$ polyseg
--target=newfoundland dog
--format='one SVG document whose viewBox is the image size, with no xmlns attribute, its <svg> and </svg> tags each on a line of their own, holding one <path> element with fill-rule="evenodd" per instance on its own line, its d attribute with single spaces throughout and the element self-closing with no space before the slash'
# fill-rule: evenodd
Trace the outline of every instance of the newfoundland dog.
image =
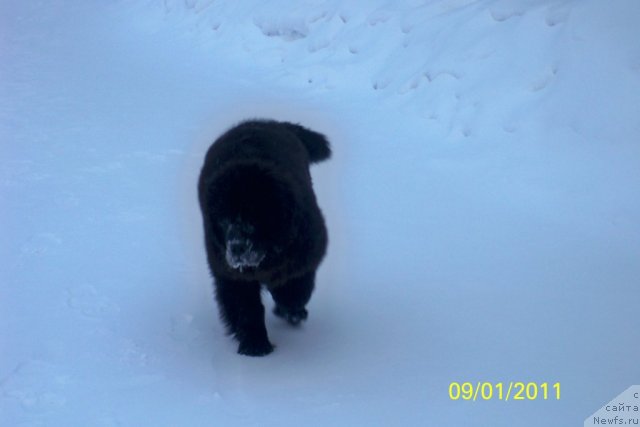
<svg viewBox="0 0 640 427">
<path fill-rule="evenodd" d="M 214 142 L 207 152 L 198 183 L 199 201 L 203 218 L 205 241 L 208 263 L 215 282 L 215 293 L 221 316 L 229 331 L 239 342 L 238 354 L 261 356 L 271 353 L 274 347 L 268 339 L 260 293 L 262 284 L 266 287 L 275 301 L 274 313 L 292 325 L 297 325 L 308 317 L 306 306 L 313 292 L 316 270 L 325 254 L 328 240 L 325 223 L 314 194 L 309 169 L 310 164 L 328 159 L 331 154 L 329 143 L 324 135 L 295 124 L 270 120 L 249 120 L 241 123 L 227 131 Z"/>
</svg>

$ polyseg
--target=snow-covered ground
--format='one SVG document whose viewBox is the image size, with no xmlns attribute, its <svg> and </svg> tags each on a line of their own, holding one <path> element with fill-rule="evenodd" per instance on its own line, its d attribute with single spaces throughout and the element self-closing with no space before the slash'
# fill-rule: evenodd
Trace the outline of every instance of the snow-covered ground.
<svg viewBox="0 0 640 427">
<path fill-rule="evenodd" d="M 0 6 L 0 426 L 286 426 L 290 425 L 559 426 L 580 425 L 585 418 L 640 378 L 640 144 L 640 1 L 528 0 L 337 1 L 219 0 L 3 2 Z M 295 331 L 268 313 L 267 326 L 277 351 L 265 358 L 240 357 L 218 321 L 205 259 L 195 186 L 204 151 L 221 131 L 247 116 L 294 120 L 330 136 L 334 159 L 313 168 L 316 190 L 329 225 L 331 248 L 320 270 L 307 324 Z M 447 390 L 453 381 L 561 383 L 561 400 L 453 402 Z"/>
</svg>

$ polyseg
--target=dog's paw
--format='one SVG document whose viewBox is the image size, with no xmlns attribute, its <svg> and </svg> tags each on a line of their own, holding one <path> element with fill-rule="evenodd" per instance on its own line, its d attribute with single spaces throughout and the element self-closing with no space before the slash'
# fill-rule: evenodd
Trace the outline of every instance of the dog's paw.
<svg viewBox="0 0 640 427">
<path fill-rule="evenodd" d="M 238 353 L 244 355 L 257 357 L 264 356 L 270 354 L 274 350 L 274 346 L 266 339 L 260 340 L 253 340 L 245 339 L 240 342 L 238 349 Z"/>
<path fill-rule="evenodd" d="M 284 319 L 290 324 L 295 326 L 299 325 L 302 321 L 307 319 L 308 313 L 305 308 L 300 308 L 292 309 L 283 307 L 277 304 L 273 311 L 275 315 Z"/>
</svg>

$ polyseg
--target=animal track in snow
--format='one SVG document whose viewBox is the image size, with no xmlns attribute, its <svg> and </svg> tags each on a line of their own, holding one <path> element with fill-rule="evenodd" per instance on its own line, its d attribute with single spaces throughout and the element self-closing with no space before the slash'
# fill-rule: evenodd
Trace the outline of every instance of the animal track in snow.
<svg viewBox="0 0 640 427">
<path fill-rule="evenodd" d="M 390 12 L 387 11 L 382 9 L 380 9 L 371 13 L 367 18 L 367 23 L 371 26 L 375 26 L 378 24 L 387 22 L 390 18 L 391 16 Z"/>
<path fill-rule="evenodd" d="M 319 40 L 315 40 L 309 43 L 307 50 L 310 53 L 314 53 L 318 51 L 326 48 L 330 46 L 330 40 L 328 39 L 321 39 Z"/>
<path fill-rule="evenodd" d="M 66 403 L 66 397 L 61 393 L 70 380 L 69 376 L 61 373 L 60 367 L 50 363 L 37 360 L 30 360 L 19 365 L 6 377 L 0 380 L 0 401 L 7 399 L 16 399 L 26 412 L 37 414 L 43 414 L 61 407 Z"/>
<path fill-rule="evenodd" d="M 278 23 L 260 19 L 254 19 L 254 23 L 266 37 L 278 37 L 285 41 L 295 41 L 307 37 L 309 30 L 305 22 L 300 20 L 287 22 L 280 22 Z"/>
<path fill-rule="evenodd" d="M 326 10 L 321 10 L 313 14 L 310 15 L 307 21 L 310 23 L 314 23 L 322 19 L 327 18 L 328 21 L 331 17 Z"/>
<path fill-rule="evenodd" d="M 200 331 L 194 326 L 193 322 L 194 316 L 190 314 L 181 314 L 183 315 L 173 317 L 171 321 L 171 326 L 170 335 L 174 340 L 182 342 L 191 342 L 197 340 L 201 335 Z"/>
<path fill-rule="evenodd" d="M 547 11 L 545 19 L 546 24 L 550 27 L 553 27 L 557 25 L 565 23 L 568 19 L 570 14 L 570 9 L 565 6 L 556 6 L 554 7 L 550 7 Z"/>
<path fill-rule="evenodd" d="M 536 92 L 540 91 L 546 88 L 550 84 L 557 73 L 557 67 L 552 66 L 549 71 L 532 82 L 530 86 L 531 91 Z"/>
<path fill-rule="evenodd" d="M 448 78 L 454 80 L 460 80 L 461 76 L 457 73 L 452 71 L 440 71 L 434 72 L 430 71 L 426 71 L 417 75 L 416 75 L 411 78 L 403 85 L 398 89 L 398 94 L 405 94 L 418 88 L 422 82 L 423 76 L 430 83 L 431 83 L 438 79 L 443 78 Z"/>
<path fill-rule="evenodd" d="M 33 235 L 25 242 L 20 247 L 21 253 L 24 255 L 41 255 L 48 252 L 62 243 L 62 239 L 55 234 L 51 233 L 40 233 Z"/>
<path fill-rule="evenodd" d="M 429 71 L 425 71 L 423 74 L 427 79 L 430 83 L 437 79 L 443 77 L 447 78 L 451 78 L 455 80 L 460 80 L 461 76 L 457 73 L 452 71 L 439 71 L 435 72 Z"/>
<path fill-rule="evenodd" d="M 510 122 L 503 124 L 502 128 L 504 132 L 509 133 L 514 133 L 517 131 L 517 127 L 515 123 L 511 122 Z"/>
<path fill-rule="evenodd" d="M 493 20 L 497 22 L 503 22 L 514 17 L 519 17 L 524 15 L 524 11 L 511 8 L 507 7 L 499 8 L 501 7 L 495 7 L 490 10 L 490 14 Z"/>
<path fill-rule="evenodd" d="M 391 82 L 391 78 L 379 78 L 381 79 L 376 79 L 373 83 L 372 88 L 375 90 L 382 90 L 386 88 Z"/>
<path fill-rule="evenodd" d="M 68 307 L 87 317 L 94 318 L 99 318 L 119 312 L 119 307 L 108 298 L 99 294 L 96 288 L 90 285 L 86 285 L 73 288 L 67 290 L 67 303 Z"/>
<path fill-rule="evenodd" d="M 418 88 L 422 79 L 423 75 L 418 75 L 413 77 L 406 83 L 398 89 L 398 93 L 402 95 L 414 90 Z"/>
<path fill-rule="evenodd" d="M 122 342 L 120 346 L 119 357 L 119 361 L 127 365 L 132 365 L 142 367 L 146 367 L 149 362 L 149 358 L 148 354 L 141 349 L 133 340 L 127 339 Z"/>
<path fill-rule="evenodd" d="M 184 0 L 186 1 L 190 1 L 195 4 L 193 8 L 197 12 L 195 13 L 199 13 L 210 7 L 210 6 L 214 4 L 215 0 Z"/>
</svg>

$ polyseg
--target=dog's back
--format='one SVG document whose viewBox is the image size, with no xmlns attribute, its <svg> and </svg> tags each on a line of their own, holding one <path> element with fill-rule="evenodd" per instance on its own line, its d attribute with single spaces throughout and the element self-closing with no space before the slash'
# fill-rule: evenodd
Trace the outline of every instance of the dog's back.
<svg viewBox="0 0 640 427">
<path fill-rule="evenodd" d="M 239 163 L 249 161 L 267 162 L 306 182 L 310 179 L 308 170 L 310 163 L 318 162 L 329 158 L 331 153 L 328 141 L 324 135 L 295 124 L 270 120 L 249 120 L 241 123 L 230 129 L 217 139 L 207 153 L 202 175 L 207 176 L 225 167 L 230 163 Z"/>
</svg>

